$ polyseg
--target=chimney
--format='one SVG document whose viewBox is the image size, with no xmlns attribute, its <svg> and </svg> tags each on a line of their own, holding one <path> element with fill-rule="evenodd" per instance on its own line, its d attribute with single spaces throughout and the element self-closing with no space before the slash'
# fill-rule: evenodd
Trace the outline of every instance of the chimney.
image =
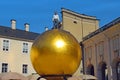
<svg viewBox="0 0 120 80">
<path fill-rule="evenodd" d="M 12 29 L 16 29 L 16 20 L 12 19 L 11 22 L 11 27 Z"/>
<path fill-rule="evenodd" d="M 48 27 L 45 27 L 45 31 L 48 31 Z"/>
<path fill-rule="evenodd" d="M 27 23 L 23 24 L 25 25 L 25 31 L 29 31 L 29 24 Z"/>
</svg>

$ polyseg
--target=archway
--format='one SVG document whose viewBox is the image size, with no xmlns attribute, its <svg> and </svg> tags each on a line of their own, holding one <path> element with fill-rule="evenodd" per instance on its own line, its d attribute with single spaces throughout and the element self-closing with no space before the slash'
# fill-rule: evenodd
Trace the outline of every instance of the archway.
<svg viewBox="0 0 120 80">
<path fill-rule="evenodd" d="M 120 62 L 118 62 L 117 67 L 116 71 L 117 69 L 117 80 L 120 80 Z"/>
<path fill-rule="evenodd" d="M 120 58 L 115 58 L 112 63 L 112 76 L 113 80 L 120 80 Z"/>
<path fill-rule="evenodd" d="M 105 62 L 103 62 L 103 61 L 99 63 L 98 68 L 98 79 L 101 80 L 108 80 L 108 79 L 107 66 Z"/>
<path fill-rule="evenodd" d="M 86 72 L 86 74 L 93 75 L 94 77 L 94 66 L 91 64 L 90 63 L 87 67 Z"/>
</svg>

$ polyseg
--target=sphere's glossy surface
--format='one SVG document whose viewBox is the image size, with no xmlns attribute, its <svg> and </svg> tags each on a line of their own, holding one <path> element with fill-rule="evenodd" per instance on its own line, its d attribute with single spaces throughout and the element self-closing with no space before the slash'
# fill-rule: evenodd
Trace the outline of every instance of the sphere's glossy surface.
<svg viewBox="0 0 120 80">
<path fill-rule="evenodd" d="M 38 37 L 33 44 L 31 49 L 31 53 L 30 55 L 32 64 L 34 68 L 39 75 L 51 75 L 58 74 L 56 75 L 67 74 L 73 74 L 79 66 L 81 59 L 81 50 L 79 44 L 75 38 L 68 32 L 63 30 L 53 29 L 54 30 L 50 30 L 45 32 Z"/>
</svg>

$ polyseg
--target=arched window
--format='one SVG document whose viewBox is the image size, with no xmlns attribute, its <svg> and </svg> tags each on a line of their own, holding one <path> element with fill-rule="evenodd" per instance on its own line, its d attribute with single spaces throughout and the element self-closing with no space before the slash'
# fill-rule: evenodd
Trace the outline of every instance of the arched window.
<svg viewBox="0 0 120 80">
<path fill-rule="evenodd" d="M 117 80 L 120 80 L 120 61 L 117 65 Z"/>
<path fill-rule="evenodd" d="M 94 75 L 94 68 L 95 67 L 91 66 L 91 75 L 95 76 Z"/>
<path fill-rule="evenodd" d="M 102 80 L 108 80 L 108 74 L 107 67 L 105 63 L 102 63 L 101 71 L 102 73 Z"/>
<path fill-rule="evenodd" d="M 87 70 L 87 72 L 86 73 L 90 75 L 93 75 L 94 77 L 94 67 L 92 64 L 88 65 Z"/>
</svg>

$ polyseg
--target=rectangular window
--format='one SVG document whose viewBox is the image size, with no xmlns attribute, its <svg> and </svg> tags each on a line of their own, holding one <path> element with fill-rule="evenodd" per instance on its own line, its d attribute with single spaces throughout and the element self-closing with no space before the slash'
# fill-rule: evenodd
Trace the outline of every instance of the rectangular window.
<svg viewBox="0 0 120 80">
<path fill-rule="evenodd" d="M 23 53 L 28 53 L 28 43 L 23 43 Z"/>
<path fill-rule="evenodd" d="M 104 57 L 104 41 L 100 41 L 99 43 L 98 41 L 97 48 L 97 53 L 99 57 L 98 57 L 100 61 L 103 61 Z"/>
<path fill-rule="evenodd" d="M 113 37 L 112 40 L 113 51 L 115 54 L 113 55 L 119 56 L 120 55 L 119 52 L 119 36 L 117 35 Z"/>
<path fill-rule="evenodd" d="M 90 46 L 89 49 L 89 58 L 92 58 L 92 46 Z"/>
<path fill-rule="evenodd" d="M 7 72 L 8 72 L 8 64 L 6 63 L 2 63 L 2 73 Z"/>
<path fill-rule="evenodd" d="M 98 51 L 100 56 L 103 56 L 104 54 L 104 42 L 102 40 L 98 45 Z"/>
<path fill-rule="evenodd" d="M 102 41 L 98 43 L 97 48 L 97 53 L 100 55 L 98 56 L 103 56 L 104 54 L 104 42 Z"/>
<path fill-rule="evenodd" d="M 22 69 L 22 73 L 27 74 L 28 72 L 28 65 L 27 64 L 23 64 Z"/>
<path fill-rule="evenodd" d="M 9 40 L 3 40 L 3 51 L 8 51 L 9 49 Z"/>
<path fill-rule="evenodd" d="M 85 50 L 87 58 L 92 58 L 92 46 L 90 46 L 85 49 Z"/>
</svg>

